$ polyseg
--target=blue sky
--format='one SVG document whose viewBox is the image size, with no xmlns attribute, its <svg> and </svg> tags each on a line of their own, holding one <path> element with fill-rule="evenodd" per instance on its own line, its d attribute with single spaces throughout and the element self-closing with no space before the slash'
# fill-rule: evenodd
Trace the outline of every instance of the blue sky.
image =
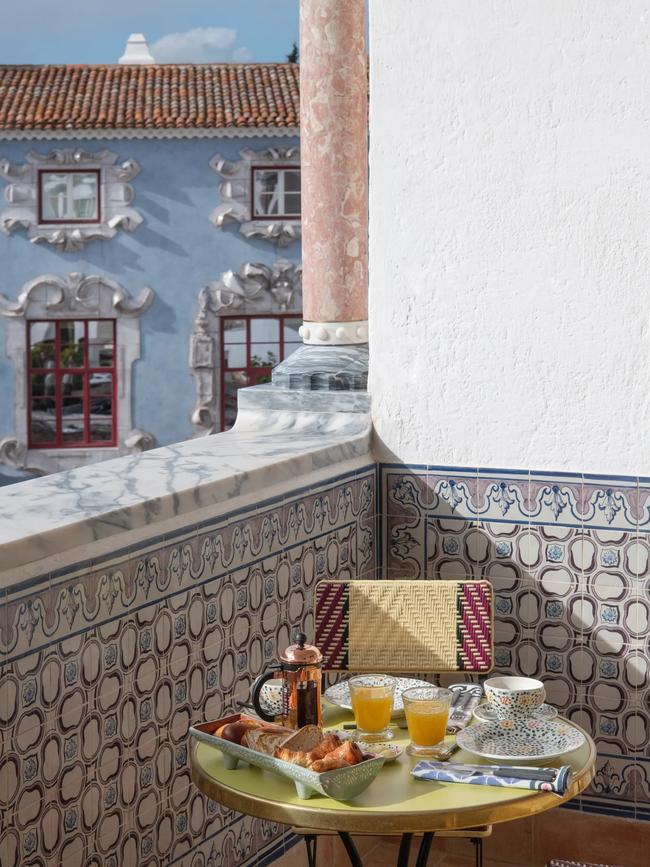
<svg viewBox="0 0 650 867">
<path fill-rule="evenodd" d="M 144 32 L 155 57 L 162 62 L 255 61 L 284 61 L 293 41 L 298 41 L 298 0 L 108 0 L 0 0 L 2 23 L 0 30 L 0 64 L 61 63 L 115 63 L 122 53 L 130 32 Z"/>
</svg>

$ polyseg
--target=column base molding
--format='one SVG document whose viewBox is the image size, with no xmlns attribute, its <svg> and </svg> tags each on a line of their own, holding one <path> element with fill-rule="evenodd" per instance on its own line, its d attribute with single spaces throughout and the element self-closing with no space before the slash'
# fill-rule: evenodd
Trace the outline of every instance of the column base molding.
<svg viewBox="0 0 650 867">
<path fill-rule="evenodd" d="M 361 344 L 333 346 L 304 344 L 272 371 L 272 385 L 284 388 L 310 391 L 337 390 L 353 391 L 358 390 L 363 391 L 367 390 L 368 366 L 368 343 Z"/>
<path fill-rule="evenodd" d="M 366 344 L 368 340 L 368 320 L 357 320 L 355 321 L 333 322 L 320 322 L 304 321 L 298 332 L 306 345 L 349 345 Z"/>
</svg>

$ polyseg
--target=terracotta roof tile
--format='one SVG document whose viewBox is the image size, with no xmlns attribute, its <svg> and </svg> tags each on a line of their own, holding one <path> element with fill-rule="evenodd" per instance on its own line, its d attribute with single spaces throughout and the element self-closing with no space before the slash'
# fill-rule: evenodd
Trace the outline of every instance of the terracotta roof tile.
<svg viewBox="0 0 650 867">
<path fill-rule="evenodd" d="M 230 127 L 294 127 L 299 125 L 299 66 L 286 64 L 181 64 L 134 66 L 0 66 L 0 131 L 88 129 L 203 129 Z"/>
</svg>

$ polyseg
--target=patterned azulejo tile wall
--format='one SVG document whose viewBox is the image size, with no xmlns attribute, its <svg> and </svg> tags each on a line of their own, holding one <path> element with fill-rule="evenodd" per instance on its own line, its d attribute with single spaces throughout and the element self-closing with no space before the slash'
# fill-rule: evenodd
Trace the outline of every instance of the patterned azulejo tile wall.
<svg viewBox="0 0 650 867">
<path fill-rule="evenodd" d="M 83 564 L 12 589 L 3 597 L 0 617 L 0 867 L 161 867 L 175 863 L 184 867 L 225 867 L 266 863 L 282 845 L 286 828 L 231 813 L 203 796 L 190 783 L 187 750 L 188 725 L 226 714 L 248 696 L 251 682 L 289 642 L 297 625 L 313 635 L 312 585 L 322 577 L 354 577 L 375 573 L 375 465 L 202 524 L 180 527 L 176 533 L 98 561 Z"/>
<path fill-rule="evenodd" d="M 490 579 L 495 591 L 495 650 L 497 671 L 538 677 L 545 681 L 549 698 L 567 717 L 582 725 L 595 739 L 599 754 L 596 779 L 574 807 L 650 820 L 650 479 L 603 477 L 383 464 L 380 468 L 382 574 L 389 578 L 454 578 L 464 575 Z"/>
</svg>

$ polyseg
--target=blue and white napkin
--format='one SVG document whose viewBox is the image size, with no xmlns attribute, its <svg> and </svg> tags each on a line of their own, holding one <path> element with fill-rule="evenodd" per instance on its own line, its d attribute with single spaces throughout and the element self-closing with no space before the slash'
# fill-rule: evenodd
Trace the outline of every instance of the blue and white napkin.
<svg viewBox="0 0 650 867">
<path fill-rule="evenodd" d="M 559 768 L 545 768 L 514 766 L 510 767 L 430 761 L 425 760 L 416 764 L 411 774 L 418 779 L 436 781 L 528 789 L 551 792 L 561 795 L 565 794 L 570 783 L 572 771 L 571 766 L 563 766 Z"/>
</svg>

